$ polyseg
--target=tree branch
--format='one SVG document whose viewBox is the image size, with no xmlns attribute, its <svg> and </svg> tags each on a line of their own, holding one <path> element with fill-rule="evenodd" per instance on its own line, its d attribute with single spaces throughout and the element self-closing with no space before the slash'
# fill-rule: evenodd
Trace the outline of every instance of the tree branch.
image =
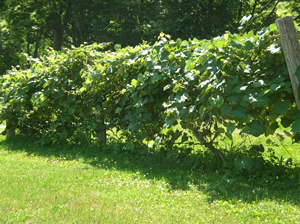
<svg viewBox="0 0 300 224">
<path fill-rule="evenodd" d="M 107 26 L 102 29 L 103 30 L 105 30 L 111 26 L 117 23 L 118 19 L 119 21 L 120 14 L 118 13 L 116 20 L 112 23 L 108 24 Z"/>
<path fill-rule="evenodd" d="M 208 142 L 206 142 L 202 136 L 200 137 L 197 132 L 193 127 L 193 125 L 190 126 L 190 130 L 191 130 L 193 134 L 200 143 L 206 147 L 216 155 L 220 157 L 224 164 L 226 160 L 224 155 L 217 149 L 212 145 L 212 141 Z"/>
</svg>

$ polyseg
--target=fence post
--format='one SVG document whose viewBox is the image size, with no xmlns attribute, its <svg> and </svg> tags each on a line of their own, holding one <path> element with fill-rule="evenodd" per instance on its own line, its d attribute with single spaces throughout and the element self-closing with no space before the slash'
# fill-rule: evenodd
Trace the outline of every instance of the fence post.
<svg viewBox="0 0 300 224">
<path fill-rule="evenodd" d="M 293 20 L 291 16 L 288 16 L 281 19 L 277 19 L 275 22 L 279 32 L 283 50 L 284 52 L 285 58 L 287 65 L 294 95 L 298 111 L 299 109 L 300 111 L 300 104 L 298 92 L 299 81 L 298 81 L 296 75 L 295 77 L 295 73 L 297 69 L 300 64 L 300 46 L 297 33 L 294 24 Z"/>
</svg>

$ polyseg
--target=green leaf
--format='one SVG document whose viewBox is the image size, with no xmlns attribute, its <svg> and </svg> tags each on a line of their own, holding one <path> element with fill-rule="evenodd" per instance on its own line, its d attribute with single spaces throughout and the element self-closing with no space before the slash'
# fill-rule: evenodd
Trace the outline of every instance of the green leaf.
<svg viewBox="0 0 300 224">
<path fill-rule="evenodd" d="M 167 90 L 172 86 L 168 84 L 169 85 L 166 85 L 163 89 L 163 91 Z"/>
<path fill-rule="evenodd" d="M 272 52 L 270 53 L 274 54 L 280 51 L 281 49 L 281 48 L 280 46 L 279 48 L 277 43 L 273 43 L 273 44 L 269 46 L 266 50 Z"/>
<path fill-rule="evenodd" d="M 285 85 L 283 84 L 285 83 L 274 83 L 276 84 L 272 84 L 270 87 L 270 91 L 272 92 L 276 91 Z"/>
<path fill-rule="evenodd" d="M 252 17 L 251 13 L 249 16 L 246 16 L 246 15 L 240 20 L 240 24 L 243 26 L 247 24 Z"/>
<path fill-rule="evenodd" d="M 254 45 L 251 41 L 247 41 L 245 44 L 246 50 L 249 51 L 253 49 Z"/>
<path fill-rule="evenodd" d="M 299 110 L 295 112 L 291 114 L 290 115 L 291 119 L 295 120 L 300 119 L 300 110 Z"/>
<path fill-rule="evenodd" d="M 242 160 L 242 162 L 244 166 L 245 169 L 249 171 L 253 166 L 254 165 L 252 159 L 248 158 L 250 157 L 245 156 Z"/>
<path fill-rule="evenodd" d="M 190 59 L 186 62 L 185 70 L 186 69 L 188 71 L 190 71 L 194 69 L 195 68 L 195 64 L 194 60 Z"/>
<path fill-rule="evenodd" d="M 138 84 L 138 81 L 136 79 L 132 79 L 131 82 L 131 86 L 132 84 L 135 88 Z"/>
<path fill-rule="evenodd" d="M 186 142 L 188 140 L 188 136 L 187 133 L 184 133 L 181 139 L 181 142 Z"/>
<path fill-rule="evenodd" d="M 233 95 L 232 95 L 228 98 L 229 102 L 233 105 L 240 105 L 241 103 L 241 101 L 242 103 L 244 99 L 243 94 L 235 94 Z"/>
<path fill-rule="evenodd" d="M 186 80 L 189 81 L 193 81 L 195 78 L 195 74 L 192 72 L 188 72 L 185 76 Z"/>
<path fill-rule="evenodd" d="M 265 133 L 266 131 L 266 127 L 258 121 L 257 120 L 253 120 L 255 121 L 252 121 L 249 125 L 248 133 L 256 137 L 260 136 L 260 135 Z"/>
<path fill-rule="evenodd" d="M 298 119 L 292 123 L 291 128 L 292 132 L 297 133 L 299 133 L 300 131 L 300 119 Z"/>
<path fill-rule="evenodd" d="M 114 47 L 115 50 L 120 50 L 121 49 L 121 45 L 119 44 L 115 44 Z"/>
<path fill-rule="evenodd" d="M 115 112 L 116 113 L 118 114 L 119 113 L 122 111 L 122 108 L 118 107 Z"/>
<path fill-rule="evenodd" d="M 158 136 L 157 138 L 156 136 L 155 143 L 155 144 L 157 147 L 161 144 L 162 138 Z"/>
<path fill-rule="evenodd" d="M 300 142 L 300 133 L 296 133 L 293 137 L 293 143 L 297 143 Z"/>
<path fill-rule="evenodd" d="M 130 120 L 132 117 L 132 113 L 129 111 L 124 118 L 124 120 Z"/>
<path fill-rule="evenodd" d="M 238 78 L 230 78 L 226 80 L 226 84 L 229 86 L 233 86 L 240 81 L 239 80 Z"/>
<path fill-rule="evenodd" d="M 225 103 L 225 105 L 224 103 L 221 109 L 221 113 L 222 117 L 223 115 L 227 115 L 227 114 L 231 113 L 232 109 L 232 106 L 228 105 L 230 104 Z"/>
<path fill-rule="evenodd" d="M 246 108 L 238 107 L 232 110 L 232 114 L 234 117 L 241 118 L 245 117 L 245 114 L 247 110 Z"/>
<path fill-rule="evenodd" d="M 269 105 L 271 101 L 267 98 L 260 98 L 256 99 L 252 98 L 251 100 L 251 104 L 257 107 L 264 107 L 265 105 Z"/>
<path fill-rule="evenodd" d="M 244 166 L 241 160 L 237 158 L 234 160 L 234 164 L 237 169 L 241 171 L 242 170 Z"/>
<path fill-rule="evenodd" d="M 285 102 L 281 101 L 277 102 L 276 102 L 271 112 L 277 114 L 281 114 L 289 110 L 291 106 L 292 105 L 287 105 Z"/>
<path fill-rule="evenodd" d="M 180 113 L 180 118 L 185 119 L 188 117 L 189 113 L 189 112 L 188 108 L 184 107 L 184 108 L 180 110 L 179 115 Z"/>
<path fill-rule="evenodd" d="M 222 105 L 224 101 L 224 99 L 219 95 L 215 96 L 211 96 L 209 99 L 209 103 L 214 107 L 218 107 L 219 109 Z"/>
<path fill-rule="evenodd" d="M 169 118 L 169 116 L 166 120 L 166 121 L 163 127 L 166 129 L 166 128 L 170 128 L 173 124 L 175 121 L 175 119 L 173 118 Z"/>
<path fill-rule="evenodd" d="M 236 127 L 235 125 L 231 124 L 230 123 L 227 127 L 227 132 L 228 134 L 232 134 L 234 131 Z"/>
<path fill-rule="evenodd" d="M 265 150 L 263 145 L 261 144 L 257 145 L 253 145 L 249 150 L 250 152 L 259 153 L 263 153 Z"/>
<path fill-rule="evenodd" d="M 262 87 L 265 83 L 264 84 L 264 80 L 258 80 L 258 81 L 253 83 L 253 87 L 258 88 L 258 87 Z"/>
<path fill-rule="evenodd" d="M 183 93 L 182 95 L 176 95 L 174 101 L 175 99 L 175 102 L 179 103 L 183 103 L 187 100 L 185 99 L 188 99 L 188 97 L 187 93 Z"/>
<path fill-rule="evenodd" d="M 59 135 L 62 139 L 66 139 L 68 135 L 68 133 L 65 129 L 63 132 L 59 133 Z"/>
<path fill-rule="evenodd" d="M 165 50 L 161 52 L 160 53 L 160 61 L 162 62 L 167 61 L 168 58 L 170 54 L 171 53 Z"/>
<path fill-rule="evenodd" d="M 131 124 L 128 126 L 128 130 L 131 132 L 134 132 L 138 127 L 138 123 L 134 123 L 136 124 Z"/>
<path fill-rule="evenodd" d="M 281 119 L 281 125 L 285 128 L 289 127 L 291 125 L 293 121 L 292 119 L 289 119 L 285 117 Z"/>
<path fill-rule="evenodd" d="M 171 141 L 174 142 L 178 139 L 179 139 L 179 138 L 182 134 L 182 132 L 178 130 L 176 130 L 176 131 L 172 136 Z"/>
<path fill-rule="evenodd" d="M 261 170 L 263 168 L 264 164 L 264 161 L 261 157 L 261 159 L 257 159 L 253 161 L 254 165 L 255 168 Z"/>
<path fill-rule="evenodd" d="M 73 115 L 75 111 L 75 109 L 71 107 L 68 109 L 68 114 L 71 115 Z"/>
<path fill-rule="evenodd" d="M 295 72 L 295 76 L 296 76 L 298 81 L 300 81 L 300 65 L 299 65 L 296 70 Z"/>
</svg>

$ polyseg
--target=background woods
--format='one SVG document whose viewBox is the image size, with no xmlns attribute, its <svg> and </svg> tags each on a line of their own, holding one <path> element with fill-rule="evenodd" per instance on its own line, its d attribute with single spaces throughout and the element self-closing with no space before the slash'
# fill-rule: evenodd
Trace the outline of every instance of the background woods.
<svg viewBox="0 0 300 224">
<path fill-rule="evenodd" d="M 0 3 L 1 16 L 0 21 L 0 74 L 4 74 L 6 70 L 18 64 L 22 64 L 21 52 L 36 57 L 43 55 L 46 48 L 50 47 L 58 51 L 64 47 L 79 46 L 84 43 L 92 44 L 93 43 L 110 42 L 124 46 L 134 46 L 144 41 L 154 43 L 161 31 L 170 35 L 174 41 L 178 38 L 185 39 L 193 38 L 206 39 L 221 35 L 226 31 L 233 33 L 255 31 L 274 23 L 276 16 L 289 13 L 293 15 L 296 21 L 299 20 L 299 13 L 300 4 L 294 1 L 268 0 L 196 0 L 192 1 L 186 0 L 133 0 L 129 1 L 119 0 L 108 1 L 98 0 L 68 0 L 64 1 L 54 0 L 7 0 Z"/>
</svg>

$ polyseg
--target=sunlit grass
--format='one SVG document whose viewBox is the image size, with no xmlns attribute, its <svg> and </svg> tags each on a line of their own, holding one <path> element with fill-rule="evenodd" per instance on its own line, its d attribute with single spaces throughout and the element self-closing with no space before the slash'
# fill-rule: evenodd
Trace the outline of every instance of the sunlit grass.
<svg viewBox="0 0 300 224">
<path fill-rule="evenodd" d="M 289 182 L 258 183 L 248 182 L 240 178 L 233 184 L 228 184 L 221 175 L 210 172 L 205 172 L 201 169 L 191 169 L 188 164 L 179 164 L 166 158 L 151 156 L 139 157 L 124 153 L 116 154 L 94 148 L 82 148 L 70 146 L 57 146 L 47 147 L 35 146 L 21 137 L 5 142 L 3 136 L 0 145 L 0 223 L 177 223 L 281 223 L 300 223 L 299 207 L 300 201 L 300 193 L 299 184 L 288 185 Z"/>
</svg>

